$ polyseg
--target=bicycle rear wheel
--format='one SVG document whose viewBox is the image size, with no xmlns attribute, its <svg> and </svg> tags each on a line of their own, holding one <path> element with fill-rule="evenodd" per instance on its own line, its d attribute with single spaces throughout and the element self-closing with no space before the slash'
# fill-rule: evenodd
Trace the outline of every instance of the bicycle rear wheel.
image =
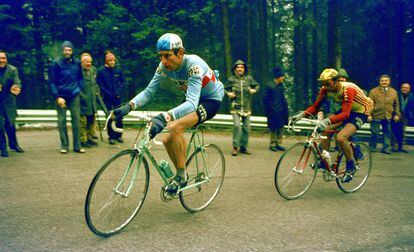
<svg viewBox="0 0 414 252">
<path fill-rule="evenodd" d="M 280 158 L 276 167 L 274 178 L 276 190 L 282 197 L 289 200 L 298 198 L 304 194 L 309 189 L 315 178 L 317 171 L 317 158 L 315 150 L 305 142 L 301 142 L 295 144 L 286 150 Z"/>
<path fill-rule="evenodd" d="M 220 148 L 213 144 L 207 144 L 195 150 L 190 156 L 186 164 L 188 177 L 187 189 L 181 191 L 179 195 L 181 203 L 186 210 L 190 212 L 196 212 L 205 209 L 214 199 L 217 195 L 223 183 L 225 172 L 225 161 L 224 156 Z"/>
<path fill-rule="evenodd" d="M 352 180 L 347 183 L 343 183 L 343 178 L 345 174 L 346 168 L 346 164 L 345 160 L 341 160 L 340 164 L 338 166 L 336 182 L 338 186 L 343 192 L 347 193 L 351 193 L 356 191 L 360 189 L 366 182 L 371 171 L 372 165 L 372 159 L 371 152 L 367 143 L 361 142 L 356 142 L 355 146 L 359 145 L 362 155 L 363 156 L 356 161 L 356 171 L 353 176 Z M 341 159 L 345 159 L 344 155 Z"/>
<path fill-rule="evenodd" d="M 104 164 L 95 175 L 89 187 L 85 203 L 85 215 L 87 224 L 91 231 L 97 235 L 107 237 L 117 233 L 127 226 L 136 215 L 142 206 L 148 190 L 149 180 L 149 175 L 148 164 L 145 158 L 142 156 L 140 161 L 140 156 L 136 150 L 124 150 L 115 155 Z"/>
</svg>

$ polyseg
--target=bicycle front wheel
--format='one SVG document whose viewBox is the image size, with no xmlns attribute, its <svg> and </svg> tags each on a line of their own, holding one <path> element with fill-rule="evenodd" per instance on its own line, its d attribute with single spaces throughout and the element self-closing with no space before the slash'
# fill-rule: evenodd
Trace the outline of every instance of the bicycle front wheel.
<svg viewBox="0 0 414 252">
<path fill-rule="evenodd" d="M 309 189 L 315 178 L 317 170 L 317 160 L 315 150 L 305 142 L 301 142 L 295 144 L 286 150 L 280 158 L 276 167 L 274 178 L 276 190 L 282 197 L 289 200 L 298 198 L 304 194 Z"/>
<path fill-rule="evenodd" d="M 148 190 L 149 180 L 149 173 L 148 164 L 145 158 L 139 155 L 136 150 L 125 150 L 115 155 L 102 166 L 96 174 L 92 181 L 88 191 L 85 203 L 85 215 L 87 224 L 91 231 L 97 235 L 106 237 L 117 233 L 127 226 L 136 215 L 142 206 Z"/>
<path fill-rule="evenodd" d="M 358 190 L 365 184 L 371 171 L 372 165 L 372 156 L 368 144 L 361 142 L 356 142 L 354 146 L 359 146 L 360 150 L 362 154 L 360 158 L 356 160 L 356 171 L 353 176 L 352 180 L 346 183 L 343 182 L 343 178 L 346 170 L 346 166 L 345 157 L 343 156 L 341 161 L 338 167 L 336 182 L 338 186 L 343 192 L 348 193 L 356 192 Z"/>
<path fill-rule="evenodd" d="M 185 209 L 190 212 L 196 212 L 205 209 L 214 199 L 217 195 L 223 183 L 225 172 L 225 161 L 224 156 L 220 148 L 213 144 L 207 144 L 195 150 L 190 156 L 186 164 L 188 177 L 188 181 L 186 189 L 180 192 L 179 196 L 182 204 Z"/>
</svg>

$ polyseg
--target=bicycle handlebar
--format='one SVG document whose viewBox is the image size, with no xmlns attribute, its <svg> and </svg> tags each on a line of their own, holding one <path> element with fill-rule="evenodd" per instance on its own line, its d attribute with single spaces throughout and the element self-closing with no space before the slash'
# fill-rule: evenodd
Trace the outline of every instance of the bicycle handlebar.
<svg viewBox="0 0 414 252">
<path fill-rule="evenodd" d="M 113 131 L 119 133 L 123 133 L 123 128 L 120 128 L 116 127 L 116 124 L 114 120 L 113 120 L 115 117 L 113 113 L 113 111 L 111 111 L 108 116 L 106 120 L 104 130 L 107 130 L 108 125 L 110 120 L 112 119 L 112 120 L 109 126 Z M 149 122 L 151 121 L 151 117 L 142 114 L 132 113 L 130 113 L 134 116 L 138 118 L 147 122 Z M 152 142 L 156 145 L 163 145 L 162 141 L 159 141 L 154 138 L 153 137 Z M 150 142 L 150 140 L 148 134 L 148 132 L 146 137 L 148 142 Z"/>
</svg>

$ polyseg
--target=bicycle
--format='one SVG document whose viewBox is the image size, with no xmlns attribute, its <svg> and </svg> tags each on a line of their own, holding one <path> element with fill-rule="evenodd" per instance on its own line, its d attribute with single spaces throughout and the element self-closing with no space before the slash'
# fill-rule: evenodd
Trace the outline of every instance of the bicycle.
<svg viewBox="0 0 414 252">
<path fill-rule="evenodd" d="M 356 192 L 366 183 L 372 167 L 372 159 L 371 152 L 367 144 L 362 142 L 355 142 L 349 141 L 355 157 L 355 148 L 359 145 L 361 155 L 356 159 L 356 171 L 353 176 L 353 179 L 347 183 L 343 180 L 345 173 L 345 162 L 341 162 L 345 158 L 343 152 L 339 151 L 332 165 L 326 159 L 322 154 L 322 149 L 317 140 L 327 138 L 318 133 L 315 126 L 311 135 L 301 142 L 296 143 L 287 149 L 280 158 L 275 169 L 274 180 L 276 189 L 280 196 L 288 200 L 296 199 L 302 196 L 311 186 L 316 176 L 318 169 L 322 170 L 324 181 L 329 181 L 336 180 L 336 184 L 343 192 L 348 193 Z M 290 120 L 288 124 L 288 130 L 299 131 Z M 300 119 L 312 124 L 316 124 L 317 120 L 313 119 L 304 118 Z M 335 133 L 340 132 L 337 130 L 329 130 L 324 133 Z M 323 162 L 325 169 L 319 167 L 320 162 Z"/>
<path fill-rule="evenodd" d="M 144 133 L 138 143 L 139 132 L 131 149 L 123 150 L 113 156 L 103 164 L 94 177 L 89 187 L 85 203 L 85 216 L 88 227 L 96 235 L 106 237 L 116 234 L 126 227 L 134 218 L 142 207 L 148 192 L 150 178 L 149 167 L 149 161 L 155 168 L 164 183 L 161 189 L 161 198 L 164 202 L 178 197 L 182 205 L 188 212 L 198 212 L 210 205 L 219 192 L 223 182 L 226 168 L 223 152 L 217 145 L 204 143 L 204 138 L 198 126 L 190 130 L 191 136 L 186 153 L 188 158 L 186 164 L 188 181 L 186 187 L 179 189 L 175 197 L 169 197 L 165 190 L 170 181 L 163 172 L 160 166 L 161 161 L 157 162 L 150 150 L 152 143 L 163 144 L 155 140 L 150 140 L 149 133 L 150 118 L 144 115 L 136 115 L 142 120 L 146 120 Z M 112 124 L 115 131 L 119 130 Z"/>
</svg>

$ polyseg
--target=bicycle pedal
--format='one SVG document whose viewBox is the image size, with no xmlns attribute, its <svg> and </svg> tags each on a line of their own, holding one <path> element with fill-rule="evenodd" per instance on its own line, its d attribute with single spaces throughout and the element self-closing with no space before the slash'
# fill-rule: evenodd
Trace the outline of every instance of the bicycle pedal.
<svg viewBox="0 0 414 252">
<path fill-rule="evenodd" d="M 161 200 L 164 202 L 168 202 L 174 199 L 177 199 L 178 198 L 178 194 L 176 194 L 172 195 L 165 190 L 165 187 L 162 187 L 160 193 Z"/>
</svg>

